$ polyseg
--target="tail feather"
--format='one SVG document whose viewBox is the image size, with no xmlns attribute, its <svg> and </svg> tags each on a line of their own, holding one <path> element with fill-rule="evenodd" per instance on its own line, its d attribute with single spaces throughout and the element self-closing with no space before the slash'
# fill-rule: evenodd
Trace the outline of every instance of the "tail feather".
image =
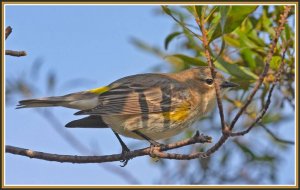
<svg viewBox="0 0 300 190">
<path fill-rule="evenodd" d="M 63 100 L 58 97 L 46 97 L 48 98 L 32 99 L 31 99 L 19 101 L 19 105 L 17 105 L 16 109 L 25 108 L 42 107 L 47 107 L 60 106 L 66 101 L 64 100 Z"/>
<path fill-rule="evenodd" d="M 83 91 L 81 92 L 73 93 L 62 96 L 57 96 L 47 97 L 35 99 L 31 99 L 19 101 L 19 105 L 17 105 L 17 109 L 24 108 L 43 107 L 47 107 L 60 106 L 74 109 L 83 110 L 90 109 L 98 105 L 98 94 L 89 92 L 90 91 Z"/>
</svg>

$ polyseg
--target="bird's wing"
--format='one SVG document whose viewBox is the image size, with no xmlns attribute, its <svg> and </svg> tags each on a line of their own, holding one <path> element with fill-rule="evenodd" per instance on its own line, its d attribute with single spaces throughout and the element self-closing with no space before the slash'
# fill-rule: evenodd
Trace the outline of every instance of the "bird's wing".
<svg viewBox="0 0 300 190">
<path fill-rule="evenodd" d="M 74 120 L 66 124 L 65 127 L 70 128 L 109 128 L 106 123 L 105 124 L 101 117 L 102 116 L 96 116 L 92 115 L 94 116 L 89 116 L 76 120 Z"/>
<path fill-rule="evenodd" d="M 115 82 L 110 85 L 111 89 L 103 94 L 99 95 L 99 105 L 91 109 L 85 110 L 75 113 L 75 115 L 119 115 L 138 114 L 161 113 L 165 113 L 170 112 L 184 104 L 187 110 L 191 104 L 187 104 L 187 98 L 189 100 L 190 92 L 186 86 L 174 79 L 173 79 L 166 75 L 156 74 L 147 74 L 145 75 L 137 75 L 121 79 Z"/>
</svg>

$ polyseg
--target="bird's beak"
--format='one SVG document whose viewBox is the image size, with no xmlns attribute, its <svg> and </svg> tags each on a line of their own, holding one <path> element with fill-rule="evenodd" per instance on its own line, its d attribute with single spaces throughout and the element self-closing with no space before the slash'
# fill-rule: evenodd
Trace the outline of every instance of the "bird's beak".
<svg viewBox="0 0 300 190">
<path fill-rule="evenodd" d="M 221 88 L 227 88 L 234 87 L 238 87 L 239 85 L 238 84 L 226 81 L 225 81 L 221 84 Z"/>
</svg>

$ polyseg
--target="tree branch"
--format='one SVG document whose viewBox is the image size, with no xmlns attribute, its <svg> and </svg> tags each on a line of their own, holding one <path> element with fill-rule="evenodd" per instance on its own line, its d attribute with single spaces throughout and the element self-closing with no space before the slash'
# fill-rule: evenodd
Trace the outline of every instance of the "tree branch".
<svg viewBox="0 0 300 190">
<path fill-rule="evenodd" d="M 125 159 L 129 160 L 135 157 L 146 156 L 144 155 L 154 156 L 160 158 L 170 159 L 185 160 L 198 158 L 203 153 L 181 154 L 176 154 L 161 152 L 173 149 L 182 147 L 193 144 L 200 143 L 211 143 L 211 137 L 200 134 L 197 132 L 192 138 L 169 144 L 162 148 L 158 147 L 153 150 L 151 147 L 136 150 L 128 152 L 124 155 L 120 154 L 107 155 L 101 156 L 87 156 L 65 155 L 53 154 L 36 151 L 31 150 L 17 147 L 8 145 L 6 145 L 6 153 L 8 153 L 25 156 L 27 157 L 45 160 L 52 161 L 60 162 L 77 163 L 99 163 L 117 161 L 121 161 Z"/>
<path fill-rule="evenodd" d="M 267 61 L 266 59 L 264 70 L 260 76 L 253 90 L 249 96 L 248 95 L 247 101 L 241 109 L 233 120 L 229 128 L 225 124 L 224 119 L 224 115 L 222 107 L 221 98 L 217 96 L 218 105 L 222 126 L 222 135 L 216 144 L 215 144 L 205 152 L 202 156 L 209 156 L 218 150 L 226 141 L 230 137 L 243 135 L 249 132 L 257 122 L 261 120 L 269 106 L 272 93 L 273 89 L 274 89 L 274 85 L 271 87 L 266 105 L 263 109 L 261 113 L 247 130 L 240 132 L 235 133 L 231 132 L 235 124 L 240 117 L 243 112 L 244 112 L 251 102 L 254 96 L 257 92 L 269 70 L 269 65 L 272 57 L 274 53 L 277 42 L 279 38 L 280 34 L 284 28 L 285 23 L 289 12 L 292 8 L 289 6 L 285 6 L 284 13 L 280 15 L 282 17 L 279 21 L 279 27 L 275 28 L 276 35 L 271 44 L 271 47 L 267 56 Z M 203 14 L 201 20 L 201 22 L 197 24 L 202 28 L 203 37 L 202 37 L 205 48 L 205 52 L 212 74 L 214 70 L 214 66 L 211 61 L 210 55 L 208 49 L 208 44 L 206 36 L 206 31 L 204 25 Z M 281 69 L 280 69 L 278 76 L 277 74 L 276 80 L 280 80 Z M 285 48 L 283 51 L 283 57 L 285 54 Z M 216 93 L 218 96 L 217 89 L 219 88 L 216 88 Z M 283 62 L 280 67 L 283 68 Z"/>
<path fill-rule="evenodd" d="M 285 59 L 286 49 L 287 51 L 286 47 L 283 47 L 282 51 L 281 62 L 278 71 L 277 71 L 275 76 L 276 76 L 275 80 L 272 85 L 269 91 L 266 103 L 265 104 L 259 114 L 254 121 L 246 130 L 238 132 L 231 133 L 230 136 L 241 136 L 246 134 L 250 132 L 253 127 L 259 122 L 260 122 L 263 117 L 268 109 L 271 103 L 271 99 L 273 91 L 276 85 L 280 80 L 280 78 L 283 72 L 285 63 Z"/>
<path fill-rule="evenodd" d="M 24 51 L 19 51 L 9 50 L 5 50 L 5 55 L 8 55 L 18 57 L 25 56 L 28 54 Z M 7 28 L 6 26 L 5 33 L 5 38 L 6 40 L 11 33 L 12 31 L 12 29 L 9 25 Z"/>
<path fill-rule="evenodd" d="M 265 66 L 263 71 L 259 78 L 259 79 L 256 83 L 254 88 L 250 94 L 247 99 L 247 101 L 241 108 L 231 123 L 230 127 L 230 131 L 233 129 L 237 121 L 252 101 L 253 98 L 257 92 L 259 88 L 262 84 L 266 75 L 267 75 L 272 57 L 275 51 L 276 45 L 280 36 L 281 33 L 284 28 L 284 24 L 286 23 L 287 16 L 291 9 L 291 6 L 285 6 L 283 14 L 280 15 L 279 25 L 276 29 L 275 27 L 275 36 L 273 40 L 272 41 L 271 46 L 267 55 L 266 61 L 265 62 Z"/>
<path fill-rule="evenodd" d="M 205 27 L 205 11 L 202 11 L 201 20 L 201 22 L 196 21 L 198 24 L 201 30 L 202 34 L 202 40 L 205 52 L 205 55 L 209 66 L 211 71 L 212 78 L 214 79 L 215 77 L 216 72 L 215 70 L 215 66 L 211 58 L 211 56 L 209 50 L 209 43 L 207 37 L 207 31 Z M 221 99 L 220 90 L 219 86 L 217 85 L 215 80 L 213 80 L 214 82 L 215 90 L 217 101 L 221 122 L 222 127 L 222 131 L 225 131 L 226 124 L 225 123 L 223 107 Z"/>
<path fill-rule="evenodd" d="M 8 55 L 18 57 L 25 56 L 28 54 L 24 51 L 19 51 L 9 50 L 5 50 L 5 55 Z"/>
<path fill-rule="evenodd" d="M 12 32 L 12 28 L 9 26 L 7 28 L 6 26 L 5 33 L 5 38 L 6 40 L 11 33 Z"/>
</svg>

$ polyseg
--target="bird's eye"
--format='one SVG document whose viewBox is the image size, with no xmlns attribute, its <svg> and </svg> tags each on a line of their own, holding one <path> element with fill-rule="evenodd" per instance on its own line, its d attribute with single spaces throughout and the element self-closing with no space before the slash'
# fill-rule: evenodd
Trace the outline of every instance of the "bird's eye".
<svg viewBox="0 0 300 190">
<path fill-rule="evenodd" d="M 205 82 L 209 85 L 211 85 L 213 83 L 213 79 L 206 79 Z"/>
</svg>

